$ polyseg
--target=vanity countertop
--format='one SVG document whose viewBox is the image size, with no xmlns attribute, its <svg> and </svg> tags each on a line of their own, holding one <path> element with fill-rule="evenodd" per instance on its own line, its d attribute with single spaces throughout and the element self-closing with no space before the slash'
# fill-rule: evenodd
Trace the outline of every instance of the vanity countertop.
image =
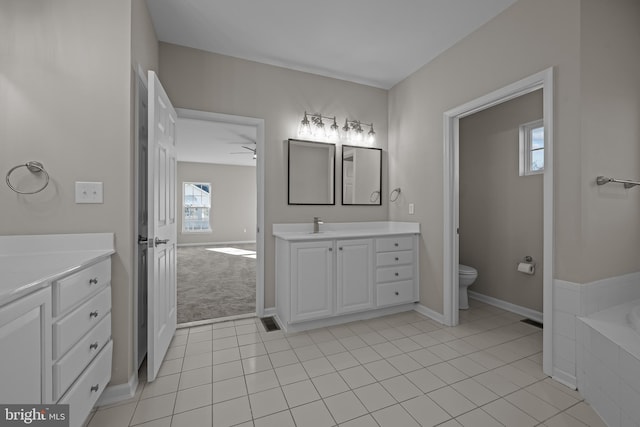
<svg viewBox="0 0 640 427">
<path fill-rule="evenodd" d="M 27 236 L 0 236 L 0 306 L 49 285 L 51 281 L 79 270 L 114 253 L 114 233 L 92 233 L 90 234 L 39 235 Z"/>
<path fill-rule="evenodd" d="M 320 233 L 313 233 L 313 223 L 277 224 L 273 224 L 273 235 L 278 238 L 289 241 L 298 241 L 321 240 L 353 238 L 378 237 L 388 235 L 411 234 L 420 234 L 420 224 L 412 222 L 380 221 L 376 222 L 327 223 L 320 225 Z"/>
</svg>

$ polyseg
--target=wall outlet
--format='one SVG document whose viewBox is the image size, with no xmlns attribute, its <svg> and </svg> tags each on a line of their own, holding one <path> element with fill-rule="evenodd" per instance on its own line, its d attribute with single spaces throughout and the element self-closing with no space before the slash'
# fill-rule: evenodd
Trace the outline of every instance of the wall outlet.
<svg viewBox="0 0 640 427">
<path fill-rule="evenodd" d="M 411 203 L 407 206 L 409 206 L 409 214 L 412 215 L 414 214 L 414 205 L 415 204 Z"/>
<path fill-rule="evenodd" d="M 75 203 L 80 204 L 99 204 L 103 203 L 103 182 L 75 182 Z"/>
</svg>

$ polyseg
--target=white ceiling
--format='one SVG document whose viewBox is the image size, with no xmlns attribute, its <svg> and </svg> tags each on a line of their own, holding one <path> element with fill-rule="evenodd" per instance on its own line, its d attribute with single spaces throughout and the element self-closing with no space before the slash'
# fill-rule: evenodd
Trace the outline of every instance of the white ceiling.
<svg viewBox="0 0 640 427">
<path fill-rule="evenodd" d="M 497 15 L 517 0 L 313 0 L 147 0 L 158 38 L 162 41 L 245 59 L 388 89 Z M 178 119 L 179 141 L 178 160 L 205 163 L 255 165 L 252 152 L 241 146 L 254 147 L 255 129 L 251 127 L 187 119 Z"/>
<path fill-rule="evenodd" d="M 516 1 L 512 0 L 313 0 L 147 0 L 158 38 L 162 41 L 245 59 L 388 89 L 433 59 L 438 55 L 494 17 Z"/>
<path fill-rule="evenodd" d="M 178 118 L 177 123 L 178 147 L 177 160 L 183 162 L 210 163 L 236 165 L 255 166 L 256 162 L 253 158 L 253 152 L 245 147 L 255 149 L 256 133 L 255 127 L 243 125 L 201 120 Z"/>
</svg>

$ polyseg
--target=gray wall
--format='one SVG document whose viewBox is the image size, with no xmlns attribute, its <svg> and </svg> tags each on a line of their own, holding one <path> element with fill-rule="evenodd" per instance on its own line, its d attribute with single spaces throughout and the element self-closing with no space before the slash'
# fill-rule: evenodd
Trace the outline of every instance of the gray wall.
<svg viewBox="0 0 640 427">
<path fill-rule="evenodd" d="M 459 245 L 460 262 L 478 269 L 479 275 L 470 290 L 514 304 L 542 312 L 543 204 L 543 174 L 519 176 L 519 125 L 542 118 L 542 90 L 534 92 L 461 119 L 459 128 L 460 132 L 459 171 L 460 182 Z M 535 274 L 530 276 L 516 271 L 516 265 L 527 255 L 532 256 L 537 264 Z"/>
<path fill-rule="evenodd" d="M 255 241 L 256 237 L 257 212 L 256 173 L 255 166 L 222 165 L 205 163 L 178 162 L 177 171 L 178 201 L 183 201 L 183 182 L 211 182 L 212 204 L 210 216 L 211 232 L 186 233 L 182 231 L 182 210 L 179 204 L 178 209 L 178 244 L 198 244 L 232 242 L 249 241 Z"/>
<path fill-rule="evenodd" d="M 387 149 L 387 90 L 380 89 L 330 78 L 244 60 L 160 42 L 160 79 L 175 107 L 261 118 L 265 120 L 265 295 L 265 307 L 275 307 L 275 242 L 271 232 L 273 223 L 312 222 L 314 216 L 319 216 L 326 222 L 375 221 L 388 219 L 386 166 L 383 173 L 383 206 L 288 206 L 287 201 L 287 138 L 295 138 L 304 111 L 321 113 L 342 118 L 357 119 L 367 123 L 374 122 L 377 135 L 377 147 Z M 336 173 L 336 188 L 341 188 L 341 170 L 339 161 Z"/>
<path fill-rule="evenodd" d="M 595 178 L 598 173 L 640 178 L 640 129 L 637 124 L 640 113 L 640 49 L 640 3 L 633 0 L 613 0 L 605 4 L 596 0 L 520 0 L 494 19 L 391 89 L 389 96 L 389 186 L 402 188 L 401 200 L 389 206 L 392 220 L 419 220 L 422 224 L 422 246 L 420 254 L 421 303 L 442 313 L 443 291 L 443 112 L 551 66 L 555 76 L 555 168 L 554 172 L 555 212 L 555 278 L 578 283 L 640 271 L 640 191 L 625 190 L 618 186 L 596 187 Z M 415 202 L 416 216 L 408 215 L 407 205 Z"/>
</svg>

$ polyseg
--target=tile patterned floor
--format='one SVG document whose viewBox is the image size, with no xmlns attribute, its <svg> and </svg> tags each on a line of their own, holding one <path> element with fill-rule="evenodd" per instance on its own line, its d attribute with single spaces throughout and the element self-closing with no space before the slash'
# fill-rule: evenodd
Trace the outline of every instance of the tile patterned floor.
<svg viewBox="0 0 640 427">
<path fill-rule="evenodd" d="M 177 330 L 156 382 L 140 385 L 134 399 L 98 409 L 88 423 L 88 427 L 201 427 L 235 426 L 246 427 L 328 427 L 333 426 L 356 427 L 375 426 L 388 427 L 433 426 L 451 427 L 532 426 L 561 427 L 606 426 L 576 392 L 546 377 L 542 372 L 542 333 L 540 329 L 520 322 L 521 317 L 473 300 L 471 309 L 460 313 L 461 323 L 456 327 L 445 327 L 414 312 L 410 312 L 299 333 L 265 332 L 258 319 L 247 319 Z"/>
</svg>

